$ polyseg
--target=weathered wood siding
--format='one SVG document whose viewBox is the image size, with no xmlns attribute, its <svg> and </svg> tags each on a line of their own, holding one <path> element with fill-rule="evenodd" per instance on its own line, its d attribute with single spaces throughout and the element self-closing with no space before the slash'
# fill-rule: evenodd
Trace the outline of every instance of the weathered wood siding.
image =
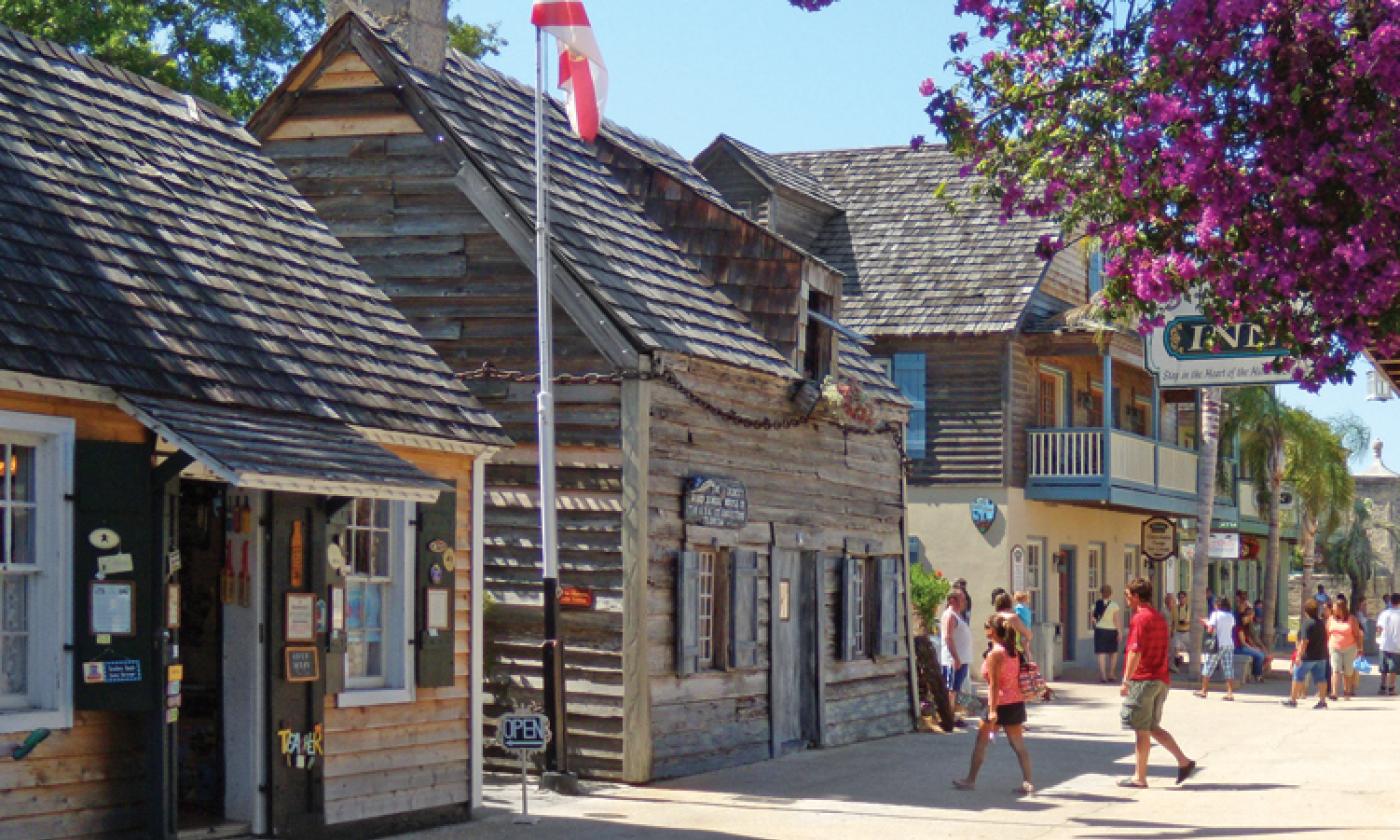
<svg viewBox="0 0 1400 840">
<path fill-rule="evenodd" d="M 820 233 L 833 213 L 829 208 L 807 202 L 789 193 L 780 192 L 773 198 L 769 212 L 768 225 L 779 235 L 803 247 L 809 247 Z"/>
<path fill-rule="evenodd" d="M 771 235 L 766 229 L 739 217 L 703 197 L 684 184 L 612 147 L 605 146 L 601 155 L 651 217 L 695 260 L 705 275 L 721 287 L 730 300 L 749 317 L 752 325 L 789 360 L 796 362 L 800 336 L 804 254 Z M 840 275 L 833 271 L 824 287 L 840 288 Z"/>
<path fill-rule="evenodd" d="M 109 712 L 77 711 L 71 729 L 56 730 L 23 761 L 0 760 L 0 840 L 34 840 L 126 836 L 144 836 L 146 781 L 142 736 L 146 726 L 143 715 Z M 144 441 L 149 433 L 129 416 L 112 406 L 12 392 L 0 392 L 0 410 L 74 418 L 76 438 L 134 443 Z M 30 733 L 6 731 L 0 714 L 0 743 L 19 743 Z"/>
<path fill-rule="evenodd" d="M 468 803 L 470 796 L 470 735 L 471 567 L 472 523 L 471 457 L 390 446 L 394 452 L 430 474 L 456 483 L 455 584 L 454 685 L 416 688 L 414 703 L 338 708 L 335 695 L 327 695 L 325 707 L 325 745 L 324 798 L 326 823 L 333 824 Z"/>
<path fill-rule="evenodd" d="M 505 372 L 536 370 L 534 275 L 452 180 L 456 171 L 425 134 L 372 134 L 358 136 L 270 141 L 265 146 L 359 262 L 452 369 L 467 372 L 489 362 Z M 621 610 L 619 384 L 605 381 L 564 385 L 556 388 L 561 584 L 593 587 L 600 600 L 596 611 L 566 614 L 561 631 L 568 646 L 571 751 L 575 768 L 595 776 L 621 778 Z M 495 457 L 486 469 L 484 588 L 493 605 L 487 616 L 487 668 L 495 673 L 485 713 L 489 721 L 518 702 L 538 701 L 541 679 L 539 646 L 542 635 L 534 384 L 499 380 L 471 380 L 467 383 L 519 446 Z M 554 311 L 554 360 L 560 375 L 610 373 L 612 368 L 558 305 Z M 306 94 L 289 119 L 310 111 L 397 113 L 380 91 L 333 88 L 332 92 Z M 353 61 L 341 61 L 339 73 L 363 73 Z M 488 762 L 503 757 L 487 750 Z M 327 85 L 325 74 L 313 86 Z"/>
<path fill-rule="evenodd" d="M 770 755 L 768 569 L 776 533 L 784 529 L 803 529 L 814 549 L 823 551 L 827 624 L 822 641 L 826 706 L 822 744 L 833 745 L 910 730 L 912 723 L 908 656 L 846 662 L 837 660 L 837 616 L 841 615 L 836 569 L 844 536 L 861 536 L 899 547 L 902 539 L 903 495 L 898 453 L 889 435 L 846 435 L 830 422 L 817 421 L 789 430 L 758 430 L 735 425 L 700 409 L 667 383 L 655 383 L 652 390 L 649 527 L 651 542 L 647 627 L 652 703 L 653 773 L 659 779 L 763 759 Z M 679 551 L 723 537 L 731 547 L 756 551 L 760 562 L 759 661 L 753 669 L 704 671 L 685 676 L 675 675 L 675 561 Z M 709 400 L 754 417 L 783 415 L 790 407 L 787 382 L 695 360 L 667 357 L 665 363 L 687 387 Z M 693 474 L 723 475 L 743 482 L 748 492 L 749 524 L 735 534 L 721 535 L 683 523 L 683 481 Z"/>
<path fill-rule="evenodd" d="M 1005 480 L 1004 469 L 1008 459 L 1007 422 L 1007 338 L 1000 336 L 956 336 L 880 343 L 870 349 L 875 356 L 888 356 L 898 352 L 924 352 L 926 364 L 926 456 L 913 462 L 909 482 L 916 484 L 1000 484 Z"/>
<path fill-rule="evenodd" d="M 1088 301 L 1089 296 L 1088 283 L 1088 266 L 1087 249 L 1081 245 L 1074 245 L 1056 254 L 1047 269 L 1038 288 L 1038 293 L 1068 304 L 1073 307 Z"/>
<path fill-rule="evenodd" d="M 733 207 L 758 223 L 767 226 L 770 220 L 770 204 L 772 197 L 767 188 L 726 152 L 719 152 L 705 162 L 705 177 L 726 199 Z"/>
</svg>

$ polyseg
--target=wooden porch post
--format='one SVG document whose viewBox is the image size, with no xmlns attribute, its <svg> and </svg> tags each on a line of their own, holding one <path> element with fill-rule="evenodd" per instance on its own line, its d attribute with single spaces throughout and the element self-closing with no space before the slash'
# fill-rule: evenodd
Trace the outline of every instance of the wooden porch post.
<svg viewBox="0 0 1400 840">
<path fill-rule="evenodd" d="M 1112 358 L 1111 351 L 1106 349 L 1103 354 L 1102 423 L 1103 435 L 1102 450 L 1103 478 L 1105 498 L 1109 496 L 1112 483 L 1111 437 L 1113 422 L 1112 407 L 1113 403 L 1112 396 L 1113 385 L 1112 374 Z"/>
</svg>

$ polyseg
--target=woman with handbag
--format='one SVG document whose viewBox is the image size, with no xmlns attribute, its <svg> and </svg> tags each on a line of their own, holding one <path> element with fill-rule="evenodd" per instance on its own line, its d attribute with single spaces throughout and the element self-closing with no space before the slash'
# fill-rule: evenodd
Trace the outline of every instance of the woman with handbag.
<svg viewBox="0 0 1400 840">
<path fill-rule="evenodd" d="M 1329 699 L 1334 700 L 1340 695 L 1349 700 L 1353 697 L 1357 676 L 1354 665 L 1363 633 L 1354 614 L 1350 613 L 1347 602 L 1340 593 L 1334 598 L 1331 615 L 1326 622 L 1328 642 L 1328 649 L 1332 675 L 1332 691 Z"/>
<path fill-rule="evenodd" d="M 973 790 L 989 744 L 998 728 L 1005 732 L 1009 744 L 1016 755 L 1023 775 L 1023 783 L 1013 792 L 1018 795 L 1034 794 L 1031 763 L 1024 741 L 1022 728 L 1026 720 L 1026 707 L 1019 680 L 1020 669 L 1017 634 L 1010 620 L 999 614 L 988 619 L 985 626 L 991 648 L 983 663 L 982 674 L 988 685 L 987 713 L 979 728 L 971 759 L 968 776 L 952 783 L 958 790 Z"/>
<path fill-rule="evenodd" d="M 1112 587 L 1105 583 L 1100 589 L 1101 598 L 1095 602 L 1091 612 L 1093 630 L 1094 648 L 1100 672 L 1100 682 L 1105 684 L 1113 682 L 1117 667 L 1121 629 L 1121 611 L 1117 603 L 1111 599 Z"/>
</svg>

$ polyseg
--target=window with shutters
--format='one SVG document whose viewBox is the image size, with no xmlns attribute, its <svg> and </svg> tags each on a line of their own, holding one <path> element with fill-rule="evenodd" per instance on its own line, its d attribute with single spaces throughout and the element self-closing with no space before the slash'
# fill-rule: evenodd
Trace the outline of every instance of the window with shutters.
<svg viewBox="0 0 1400 840">
<path fill-rule="evenodd" d="M 72 492 L 73 422 L 68 419 L 0 412 L 0 732 L 71 725 L 71 698 L 68 675 L 71 665 L 62 650 L 70 635 L 71 596 L 69 585 L 71 515 L 63 499 Z"/>
<path fill-rule="evenodd" d="M 763 565 L 758 554 L 751 550 L 708 547 L 682 551 L 677 558 L 675 632 L 677 673 L 681 675 L 716 669 L 743 669 L 759 667 L 759 586 Z"/>
<path fill-rule="evenodd" d="M 340 694 L 339 706 L 349 706 L 385 702 L 405 702 L 413 697 L 410 649 L 413 587 L 411 511 L 410 503 L 360 498 L 352 500 L 334 512 L 327 525 L 327 537 L 331 552 L 340 552 L 345 568 L 346 609 L 345 691 Z"/>
<path fill-rule="evenodd" d="M 926 354 L 919 352 L 895 353 L 891 359 L 891 376 L 903 395 L 911 404 L 909 419 L 905 439 L 906 453 L 910 458 L 919 459 L 926 457 L 927 414 L 926 409 Z"/>
<path fill-rule="evenodd" d="M 1101 251 L 1094 249 L 1089 254 L 1087 276 L 1088 291 L 1092 295 L 1103 290 L 1103 255 Z"/>
</svg>

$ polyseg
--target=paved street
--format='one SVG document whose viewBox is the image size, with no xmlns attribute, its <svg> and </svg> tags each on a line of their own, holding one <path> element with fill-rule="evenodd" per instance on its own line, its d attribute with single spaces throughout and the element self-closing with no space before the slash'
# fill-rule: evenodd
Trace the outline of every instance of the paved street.
<svg viewBox="0 0 1400 840">
<path fill-rule="evenodd" d="M 1039 793 L 1027 800 L 1009 794 L 1019 780 L 1012 751 L 998 737 L 974 793 L 952 791 L 949 781 L 965 773 L 972 733 L 910 735 L 844 748 L 809 752 L 780 760 L 643 787 L 588 783 L 586 796 L 572 798 L 531 791 L 531 811 L 542 819 L 533 827 L 511 823 L 519 804 L 519 781 L 498 777 L 487 784 L 486 807 L 475 823 L 411 835 L 416 838 L 714 838 L 969 838 L 1151 838 L 1329 836 L 1400 838 L 1400 698 L 1375 697 L 1376 676 L 1363 678 L 1363 697 L 1321 711 L 1280 707 L 1286 687 L 1281 670 L 1269 684 L 1247 687 L 1234 703 L 1192 697 L 1190 687 L 1178 681 L 1166 708 L 1166 725 L 1203 769 L 1182 787 L 1173 786 L 1174 766 L 1165 751 L 1154 750 L 1149 791 L 1130 791 L 1114 786 L 1131 766 L 1130 737 L 1117 728 L 1117 686 L 1062 683 L 1057 703 L 1032 707 L 1029 739 Z"/>
</svg>

